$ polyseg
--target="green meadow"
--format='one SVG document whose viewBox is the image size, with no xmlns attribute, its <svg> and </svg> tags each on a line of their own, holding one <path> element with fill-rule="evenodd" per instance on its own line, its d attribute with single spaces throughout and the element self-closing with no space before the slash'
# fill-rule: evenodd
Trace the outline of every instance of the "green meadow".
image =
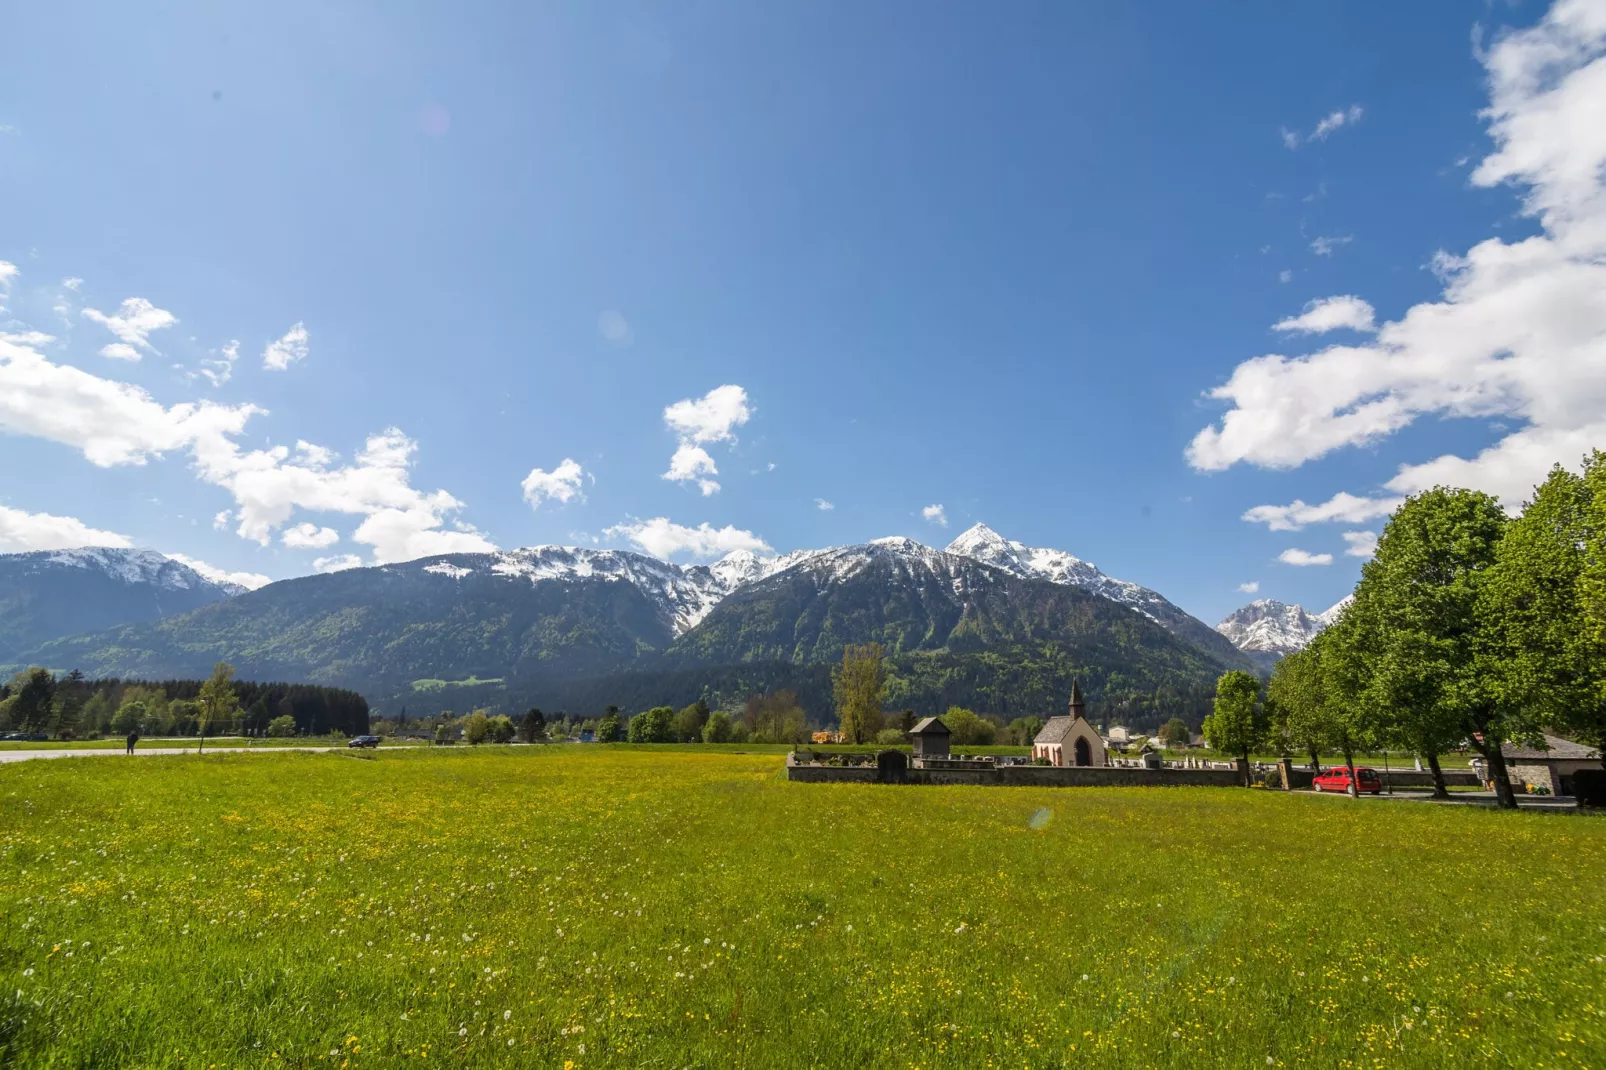
<svg viewBox="0 0 1606 1070">
<path fill-rule="evenodd" d="M 0 766 L 0 1065 L 23 1067 L 328 1067 L 449 1066 L 788 1067 L 1606 1066 L 1606 821 L 1598 817 L 1316 797 L 1243 789 L 990 789 L 788 784 L 778 753 L 734 753 L 728 748 L 530 746 L 33 761 Z"/>
</svg>

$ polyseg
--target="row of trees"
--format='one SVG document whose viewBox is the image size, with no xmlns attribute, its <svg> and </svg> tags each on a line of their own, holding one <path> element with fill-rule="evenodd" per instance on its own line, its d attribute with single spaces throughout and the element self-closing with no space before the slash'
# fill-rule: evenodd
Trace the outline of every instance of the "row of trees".
<svg viewBox="0 0 1606 1070">
<path fill-rule="evenodd" d="M 1268 739 L 1288 753 L 1340 752 L 1351 767 L 1356 753 L 1381 746 L 1420 754 L 1433 774 L 1436 794 L 1446 794 L 1437 756 L 1467 745 L 1484 757 L 1501 807 L 1517 805 L 1502 749 L 1507 742 L 1538 744 L 1545 727 L 1574 736 L 1606 752 L 1606 455 L 1596 450 L 1578 475 L 1556 466 L 1518 518 L 1511 518 L 1487 493 L 1438 487 L 1407 500 L 1391 517 L 1344 613 L 1305 649 L 1281 660 L 1273 672 L 1262 703 L 1256 678 L 1231 672 L 1219 681 L 1215 710 L 1204 726 L 1213 746 L 1242 755 Z"/>
<path fill-rule="evenodd" d="M 311 685 L 241 681 L 233 678 L 233 668 L 221 662 L 207 680 L 126 681 L 114 678 L 93 680 L 76 671 L 58 676 L 39 666 L 18 673 L 0 687 L 0 731 L 17 731 L 65 740 L 127 734 L 196 736 L 224 732 L 254 734 L 319 734 L 333 731 L 356 735 L 368 730 L 369 710 L 365 699 L 355 692 Z"/>
</svg>

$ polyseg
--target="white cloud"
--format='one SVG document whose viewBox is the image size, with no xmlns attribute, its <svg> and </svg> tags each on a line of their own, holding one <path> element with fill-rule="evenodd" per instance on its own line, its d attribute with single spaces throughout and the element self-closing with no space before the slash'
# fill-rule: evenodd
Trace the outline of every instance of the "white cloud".
<svg viewBox="0 0 1606 1070">
<path fill-rule="evenodd" d="M 235 584 L 250 590 L 256 590 L 272 582 L 267 575 L 243 571 L 229 571 L 212 566 L 202 561 L 177 553 L 168 553 L 164 555 L 189 567 L 203 577 L 215 583 L 224 583 Z"/>
<path fill-rule="evenodd" d="M 1283 269 L 1278 274 L 1278 282 L 1285 284 L 1291 282 L 1293 275 L 1292 269 Z"/>
<path fill-rule="evenodd" d="M 417 444 L 394 427 L 370 436 L 353 464 L 337 467 L 333 451 L 300 441 L 294 455 L 284 446 L 243 451 L 236 440 L 251 417 L 264 411 L 253 405 L 226 406 L 207 401 L 163 406 L 142 389 L 51 362 L 34 349 L 30 338 L 0 337 L 0 431 L 46 439 L 76 448 L 92 463 L 102 467 L 142 463 L 171 451 L 188 450 L 200 479 L 228 489 L 235 499 L 237 534 L 265 545 L 298 509 L 360 515 L 365 518 L 351 537 L 357 543 L 372 547 L 376 564 L 452 552 L 481 552 L 496 549 L 488 538 L 464 524 L 444 531 L 445 522 L 464 505 L 443 489 L 427 493 L 410 486 L 410 471 Z"/>
<path fill-rule="evenodd" d="M 362 567 L 363 563 L 359 556 L 352 554 L 315 558 L 312 565 L 316 573 L 327 573 Z"/>
<path fill-rule="evenodd" d="M 69 276 L 61 280 L 61 285 L 68 290 L 75 292 L 79 291 L 84 281 L 82 278 Z"/>
<path fill-rule="evenodd" d="M 1308 140 L 1315 141 L 1325 140 L 1330 134 L 1347 125 L 1353 125 L 1363 117 L 1364 111 L 1360 105 L 1356 104 L 1347 109 L 1336 110 L 1320 120 L 1309 136 Z"/>
<path fill-rule="evenodd" d="M 1374 319 L 1375 311 L 1369 302 L 1352 295 L 1342 295 L 1310 301 L 1299 316 L 1286 318 L 1273 325 L 1273 330 L 1306 334 L 1321 333 L 1337 329 L 1348 329 L 1360 332 L 1372 332 L 1376 330 Z"/>
<path fill-rule="evenodd" d="M 1562 0 L 1534 27 L 1499 38 L 1482 56 L 1490 88 L 1489 125 L 1496 150 L 1477 165 L 1469 180 L 1478 187 L 1509 184 L 1522 192 L 1525 212 L 1539 221 L 1539 233 L 1510 241 L 1489 237 L 1460 256 L 1440 253 L 1433 260 L 1444 287 L 1439 299 L 1414 306 L 1362 346 L 1334 346 L 1302 358 L 1271 354 L 1243 362 L 1211 396 L 1232 404 L 1222 421 L 1198 432 L 1187 452 L 1196 468 L 1216 471 L 1240 462 L 1286 469 L 1342 448 L 1377 442 L 1427 415 L 1509 421 L 1517 428 L 1470 459 L 1451 455 L 1401 467 L 1386 487 L 1397 494 L 1411 493 L 1442 482 L 1489 491 L 1513 506 L 1524 500 L 1554 462 L 1571 462 L 1593 446 L 1606 445 L 1606 213 L 1606 15 L 1597 3 Z"/>
<path fill-rule="evenodd" d="M 20 269 L 13 263 L 0 259 L 0 311 L 4 311 L 6 306 L 5 300 L 9 293 L 11 282 L 20 275 Z"/>
<path fill-rule="evenodd" d="M 817 498 L 813 500 L 816 508 L 821 511 L 833 511 L 835 507 L 833 502 L 821 498 Z"/>
<path fill-rule="evenodd" d="M 1314 554 L 1298 548 L 1289 548 L 1279 555 L 1278 560 L 1286 564 L 1297 566 L 1325 566 L 1332 564 L 1333 556 L 1329 553 L 1318 553 Z"/>
<path fill-rule="evenodd" d="M 217 357 L 202 360 L 200 374 L 208 379 L 215 388 L 228 382 L 232 376 L 234 365 L 238 358 L 239 340 L 231 340 L 222 346 Z"/>
<path fill-rule="evenodd" d="M 1238 589 L 1241 592 L 1251 594 L 1257 593 L 1259 589 L 1259 585 L 1258 581 L 1250 581 L 1239 584 Z"/>
<path fill-rule="evenodd" d="M 1317 256 L 1331 256 L 1336 249 L 1353 242 L 1353 236 L 1319 236 L 1311 241 L 1310 247 Z"/>
<path fill-rule="evenodd" d="M 1246 511 L 1240 519 L 1253 523 L 1266 523 L 1271 531 L 1298 531 L 1308 524 L 1330 522 L 1358 523 L 1389 515 L 1403 503 L 1403 497 L 1365 498 L 1340 491 L 1326 502 L 1316 505 L 1309 505 L 1298 499 L 1286 505 L 1260 505 Z"/>
<path fill-rule="evenodd" d="M 660 478 L 673 481 L 688 481 L 696 479 L 706 474 L 717 474 L 717 467 L 711 456 L 701 447 L 683 441 L 672 457 L 670 467 Z M 713 489 L 717 490 L 719 485 L 713 482 Z M 705 494 L 712 492 L 705 489 Z"/>
<path fill-rule="evenodd" d="M 1305 141 L 1322 141 L 1341 128 L 1358 122 L 1364 116 L 1364 109 L 1357 103 L 1346 109 L 1335 110 L 1320 120 L 1308 136 L 1282 126 L 1279 130 L 1280 137 L 1286 149 L 1297 150 Z"/>
<path fill-rule="evenodd" d="M 285 370 L 293 363 L 305 359 L 309 352 L 309 333 L 303 322 L 297 322 L 280 338 L 268 344 L 263 353 L 263 368 L 271 370 Z"/>
<path fill-rule="evenodd" d="M 304 522 L 286 529 L 281 536 L 281 541 L 284 546 L 294 549 L 326 549 L 339 541 L 339 532 L 332 528 L 319 526 L 309 522 Z"/>
<path fill-rule="evenodd" d="M 688 553 L 695 557 L 710 557 L 738 550 L 769 552 L 772 548 L 754 533 L 729 526 L 717 529 L 705 522 L 694 528 L 674 523 L 663 517 L 646 520 L 632 520 L 608 528 L 603 533 L 605 537 L 626 539 L 649 554 L 663 559 L 679 553 Z"/>
<path fill-rule="evenodd" d="M 1379 537 L 1376 532 L 1368 530 L 1342 532 L 1343 538 L 1347 545 L 1345 552 L 1346 556 L 1362 558 L 1372 558 L 1375 554 Z"/>
<path fill-rule="evenodd" d="M 117 313 L 108 315 L 96 309 L 88 308 L 82 310 L 82 316 L 105 327 L 120 340 L 120 344 L 110 344 L 101 350 L 102 355 L 116 359 L 139 360 L 142 350 L 155 354 L 160 353 L 149 341 L 148 335 L 154 331 L 171 327 L 179 321 L 172 313 L 156 307 L 145 298 L 135 297 L 123 300 Z"/>
<path fill-rule="evenodd" d="M 746 423 L 752 413 L 745 390 L 739 386 L 726 384 L 714 389 L 700 399 L 685 399 L 666 407 L 663 413 L 666 424 L 679 437 L 679 445 L 663 478 L 672 481 L 696 481 L 705 497 L 720 490 L 719 482 L 705 477 L 717 474 L 717 467 L 711 456 L 700 444 L 735 440 L 734 428 Z"/>
<path fill-rule="evenodd" d="M 227 529 L 232 520 L 233 514 L 231 510 L 225 509 L 215 514 L 212 525 L 215 530 L 223 531 Z"/>
<path fill-rule="evenodd" d="M 922 508 L 921 515 L 925 520 L 937 526 L 945 528 L 948 526 L 948 519 L 943 504 L 933 504 Z"/>
<path fill-rule="evenodd" d="M 48 335 L 0 336 L 0 430 L 55 441 L 81 450 L 90 462 L 102 467 L 145 463 L 150 457 L 181 449 L 216 449 L 229 435 L 241 433 L 249 417 L 263 411 L 251 405 L 222 406 L 206 401 L 165 407 L 140 388 L 49 361 L 34 347 L 50 340 Z"/>
<path fill-rule="evenodd" d="M 699 399 L 685 399 L 666 407 L 663 414 L 666 424 L 684 440 L 696 443 L 727 441 L 734 439 L 733 429 L 748 422 L 752 413 L 745 390 L 737 385 L 721 385 Z"/>
<path fill-rule="evenodd" d="M 563 504 L 577 498 L 584 500 L 581 485 L 585 474 L 581 465 L 569 458 L 565 458 L 553 471 L 547 472 L 539 468 L 533 468 L 521 484 L 524 499 L 536 510 L 543 500 L 555 500 Z"/>
<path fill-rule="evenodd" d="M 128 537 L 111 531 L 92 528 L 75 518 L 44 513 L 31 513 L 0 505 L 0 551 L 5 553 L 65 549 L 86 546 L 128 547 L 133 543 Z"/>
<path fill-rule="evenodd" d="M 633 331 L 627 319 L 618 310 L 607 310 L 600 315 L 598 323 L 598 331 L 605 340 L 617 346 L 628 347 L 633 341 Z"/>
</svg>

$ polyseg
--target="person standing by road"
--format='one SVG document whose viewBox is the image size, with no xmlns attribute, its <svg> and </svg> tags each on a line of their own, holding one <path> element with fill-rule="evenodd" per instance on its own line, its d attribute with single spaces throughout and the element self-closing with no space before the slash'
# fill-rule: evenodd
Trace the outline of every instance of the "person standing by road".
<svg viewBox="0 0 1606 1070">
<path fill-rule="evenodd" d="M 139 735 L 137 731 L 130 731 L 126 738 L 126 753 L 130 755 L 134 753 L 135 746 L 139 739 Z"/>
</svg>

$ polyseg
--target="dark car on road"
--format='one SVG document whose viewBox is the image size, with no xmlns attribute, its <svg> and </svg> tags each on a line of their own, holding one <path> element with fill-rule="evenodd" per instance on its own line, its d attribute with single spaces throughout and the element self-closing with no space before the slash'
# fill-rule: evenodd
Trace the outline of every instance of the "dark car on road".
<svg viewBox="0 0 1606 1070">
<path fill-rule="evenodd" d="M 352 738 L 348 743 L 348 747 L 355 747 L 376 748 L 380 743 L 380 737 L 373 735 L 363 735 Z"/>
</svg>

